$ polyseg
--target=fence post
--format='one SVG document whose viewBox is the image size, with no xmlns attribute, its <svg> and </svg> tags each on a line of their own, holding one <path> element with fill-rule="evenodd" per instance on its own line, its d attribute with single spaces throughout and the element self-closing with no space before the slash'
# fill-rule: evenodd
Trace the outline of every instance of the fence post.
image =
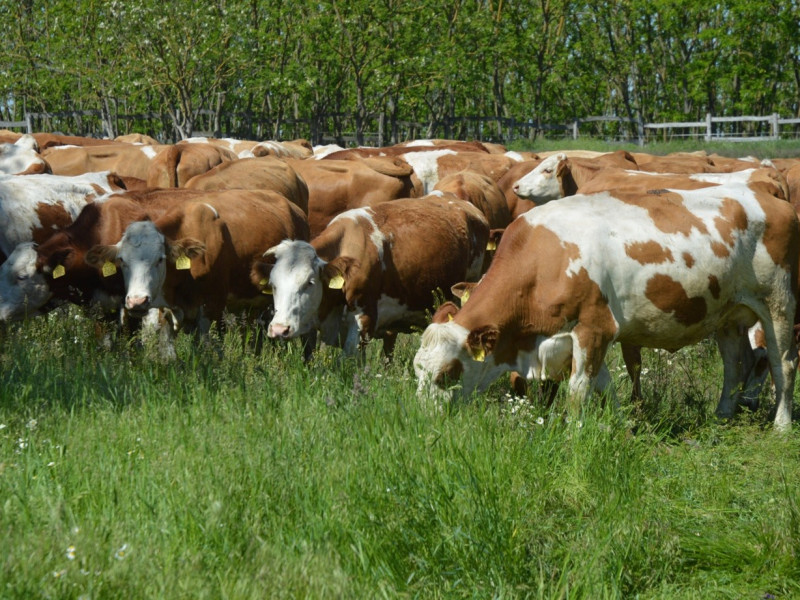
<svg viewBox="0 0 800 600">
<path fill-rule="evenodd" d="M 779 117 L 778 113 L 772 113 L 770 120 L 771 124 L 771 128 L 772 138 L 777 140 L 780 136 L 779 121 Z"/>
<path fill-rule="evenodd" d="M 573 121 L 572 128 L 573 139 L 576 140 L 578 139 L 579 131 L 579 123 L 577 119 Z"/>
<path fill-rule="evenodd" d="M 710 112 L 706 114 L 706 128 L 705 141 L 710 142 L 713 135 L 712 116 Z"/>
<path fill-rule="evenodd" d="M 25 118 L 27 130 L 28 135 L 29 134 L 33 134 L 34 131 L 33 126 L 33 118 L 31 113 L 30 113 L 25 112 Z"/>
<path fill-rule="evenodd" d="M 645 134 L 644 121 L 642 116 L 641 111 L 637 111 L 637 126 L 638 146 L 642 147 L 645 143 Z"/>
</svg>

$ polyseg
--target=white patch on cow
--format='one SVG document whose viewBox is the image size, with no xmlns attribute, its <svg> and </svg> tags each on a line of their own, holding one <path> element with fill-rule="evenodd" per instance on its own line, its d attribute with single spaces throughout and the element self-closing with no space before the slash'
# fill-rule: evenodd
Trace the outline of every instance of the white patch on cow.
<svg viewBox="0 0 800 600">
<path fill-rule="evenodd" d="M 155 158 L 159 151 L 157 148 L 150 145 L 144 145 L 140 147 L 140 151 L 144 154 L 146 158 L 151 159 Z"/>
<path fill-rule="evenodd" d="M 328 145 L 319 145 L 313 147 L 313 157 L 315 160 L 319 160 L 332 153 L 344 150 L 344 148 L 338 145 L 334 144 L 330 144 Z"/>
<path fill-rule="evenodd" d="M 215 219 L 219 219 L 220 215 L 216 208 L 212 206 L 213 205 L 206 203 L 202 203 L 206 206 L 212 211 L 215 216 Z"/>
<path fill-rule="evenodd" d="M 730 184 L 746 184 L 756 169 L 745 169 L 747 170 L 736 171 L 729 173 L 697 173 L 688 175 L 689 179 L 703 182 L 714 183 L 719 185 Z"/>
<path fill-rule="evenodd" d="M 33 229 L 41 228 L 42 224 L 36 209 L 43 206 L 60 206 L 74 220 L 89 200 L 94 199 L 98 194 L 98 189 L 106 193 L 113 191 L 108 181 L 108 172 L 94 172 L 72 177 L 44 174 L 17 176 L 12 175 L 0 176 L 0 250 L 8 255 L 20 243 L 31 241 Z"/>
<path fill-rule="evenodd" d="M 429 139 L 418 139 L 410 141 L 405 144 L 406 147 L 425 147 L 434 146 L 433 140 Z"/>
<path fill-rule="evenodd" d="M 51 295 L 45 276 L 36 271 L 36 263 L 37 255 L 34 244 L 30 242 L 18 245 L 0 267 L 0 321 L 19 319 L 36 314 L 39 308 L 47 302 Z"/>
<path fill-rule="evenodd" d="M 505 156 L 517 162 L 522 162 L 526 160 L 519 152 L 513 151 L 508 151 L 504 153 Z"/>
<path fill-rule="evenodd" d="M 441 190 L 437 190 L 432 190 L 429 195 L 432 196 L 440 197 L 444 197 L 445 194 L 446 193 Z"/>
<path fill-rule="evenodd" d="M 376 332 L 381 332 L 394 323 L 408 318 L 418 313 L 409 309 L 407 305 L 403 304 L 397 299 L 382 293 L 377 304 L 377 322 L 375 328 Z"/>
<path fill-rule="evenodd" d="M 12 175 L 22 173 L 35 165 L 44 165 L 45 162 L 38 153 L 38 147 L 35 138 L 27 134 L 22 136 L 14 143 L 0 144 L 0 175 Z"/>
<path fill-rule="evenodd" d="M 562 197 L 562 189 L 560 181 L 556 175 L 559 164 L 568 157 L 562 153 L 557 153 L 546 158 L 531 171 L 516 182 L 513 187 L 514 193 L 521 197 L 541 204 Z"/>
<path fill-rule="evenodd" d="M 196 137 L 192 137 L 181 140 L 180 144 L 181 143 L 188 143 L 205 144 L 209 144 L 209 138 L 201 136 Z"/>
<path fill-rule="evenodd" d="M 458 154 L 455 151 L 447 149 L 442 150 L 438 150 L 419 152 L 411 152 L 403 154 L 403 159 L 410 164 L 419 179 L 423 185 L 424 190 L 424 194 L 429 194 L 439 180 L 438 161 L 441 156 Z"/>
<path fill-rule="evenodd" d="M 376 224 L 374 218 L 374 211 L 368 207 L 352 209 L 341 213 L 332 219 L 329 226 L 338 220 L 350 219 L 356 222 L 360 219 L 366 220 L 371 228 L 369 236 L 372 242 L 377 250 L 381 265 L 385 267 L 384 258 L 384 244 L 388 241 L 386 237 Z"/>
</svg>

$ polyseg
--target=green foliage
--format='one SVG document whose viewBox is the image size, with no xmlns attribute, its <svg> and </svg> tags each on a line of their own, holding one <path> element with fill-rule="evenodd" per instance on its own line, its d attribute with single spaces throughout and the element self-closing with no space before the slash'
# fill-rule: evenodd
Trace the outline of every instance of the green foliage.
<svg viewBox="0 0 800 600">
<path fill-rule="evenodd" d="M 593 404 L 586 406 L 580 422 L 565 422 L 561 399 L 550 410 L 536 401 L 511 397 L 503 380 L 473 402 L 443 410 L 418 400 L 410 364 L 419 336 L 400 336 L 393 364 L 385 366 L 374 344 L 361 364 L 341 359 L 336 350 L 324 349 L 306 366 L 299 345 L 263 345 L 252 325 L 230 317 L 226 329 L 201 340 L 179 335 L 176 363 L 158 362 L 149 348 L 101 329 L 74 308 L 0 330 L 0 531 L 5 549 L 0 565 L 0 596 L 7 598 L 163 598 L 335 598 L 374 597 L 623 598 L 792 597 L 800 593 L 800 512 L 795 492 L 800 481 L 798 434 L 772 434 L 765 413 L 744 414 L 725 427 L 712 419 L 719 388 L 719 359 L 711 343 L 677 353 L 645 353 L 644 403 L 634 409 L 625 400 L 630 389 L 617 351 L 608 360 L 623 405 L 619 412 Z"/>
<path fill-rule="evenodd" d="M 389 136 L 406 120 L 428 124 L 418 135 L 501 138 L 495 124 L 477 132 L 460 123 L 443 131 L 439 122 L 446 118 L 491 116 L 558 124 L 586 115 L 615 115 L 649 121 L 696 120 L 710 112 L 716 115 L 765 114 L 797 115 L 800 104 L 800 8 L 797 2 L 734 0 L 713 4 L 692 1 L 654 0 L 600 4 L 575 0 L 551 0 L 534 3 L 454 0 L 445 3 L 382 1 L 267 2 L 262 0 L 171 1 L 93 0 L 70 2 L 59 0 L 0 0 L 0 14 L 7 59 L 0 70 L 0 114 L 20 120 L 26 111 L 100 110 L 108 125 L 126 133 L 132 122 L 111 123 L 114 114 L 170 114 L 172 129 L 184 137 L 201 127 L 201 111 L 209 111 L 218 120 L 221 114 L 253 116 L 260 136 L 279 137 L 298 131 L 317 141 L 322 129 L 341 132 L 345 120 L 355 124 L 356 139 L 377 128 L 377 114 L 385 117 Z M 171 134 L 158 130 L 164 124 L 152 123 L 153 134 Z M 310 125 L 298 130 L 297 118 Z"/>
</svg>

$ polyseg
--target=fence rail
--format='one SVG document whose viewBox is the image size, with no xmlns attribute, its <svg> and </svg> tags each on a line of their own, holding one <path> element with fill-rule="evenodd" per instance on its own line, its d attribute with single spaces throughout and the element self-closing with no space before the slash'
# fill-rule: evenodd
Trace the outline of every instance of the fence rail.
<svg viewBox="0 0 800 600">
<path fill-rule="evenodd" d="M 701 138 L 707 141 L 761 141 L 800 137 L 800 118 L 782 118 L 776 113 L 764 116 L 714 116 L 709 113 L 700 121 L 645 122 L 641 119 L 615 116 L 588 116 L 562 124 L 542 123 L 535 119 L 472 116 L 452 117 L 429 122 L 398 121 L 388 122 L 386 115 L 369 115 L 362 119 L 359 127 L 354 117 L 346 113 L 320 115 L 311 119 L 272 119 L 249 113 L 221 113 L 201 109 L 195 117 L 194 135 L 248 139 L 282 139 L 305 138 L 315 144 L 336 143 L 345 146 L 354 144 L 380 146 L 403 140 L 424 137 L 440 137 L 458 139 L 473 139 L 506 143 L 519 139 L 534 139 L 540 135 L 578 139 L 582 136 L 599 137 L 621 141 L 637 142 L 641 145 L 654 139 Z M 28 132 L 48 131 L 96 137 L 113 137 L 117 134 L 138 131 L 154 135 L 163 142 L 175 142 L 182 138 L 170 115 L 159 113 L 123 114 L 105 115 L 100 111 L 65 111 L 55 112 L 25 113 L 25 119 L 18 121 L 0 121 L 0 128 L 22 129 Z"/>
</svg>

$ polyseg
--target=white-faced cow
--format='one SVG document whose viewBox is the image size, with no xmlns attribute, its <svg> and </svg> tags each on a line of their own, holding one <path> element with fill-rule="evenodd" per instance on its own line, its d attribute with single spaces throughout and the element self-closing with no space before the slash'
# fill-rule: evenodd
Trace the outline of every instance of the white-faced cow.
<svg viewBox="0 0 800 600">
<path fill-rule="evenodd" d="M 759 320 L 766 336 L 768 357 L 777 396 L 776 428 L 790 428 L 793 388 L 797 361 L 792 328 L 795 314 L 800 243 L 797 214 L 788 203 L 739 184 L 690 191 L 670 191 L 662 195 L 601 193 L 575 196 L 532 209 L 507 227 L 490 270 L 472 292 L 468 303 L 448 323 L 429 325 L 413 362 L 421 392 L 461 378 L 464 397 L 483 389 L 503 371 L 516 370 L 533 380 L 569 378 L 570 410 L 575 413 L 591 391 L 613 387 L 603 358 L 612 343 L 676 350 L 715 333 L 724 366 L 724 381 L 717 413 L 725 418 L 733 415 L 755 358 L 746 331 Z"/>
<path fill-rule="evenodd" d="M 122 270 L 126 288 L 124 310 L 134 315 L 141 315 L 155 308 L 172 310 L 179 320 L 206 330 L 211 321 L 219 320 L 226 306 L 237 306 L 238 302 L 268 301 L 251 282 L 250 275 L 253 261 L 261 256 L 266 249 L 285 239 L 307 240 L 309 236 L 307 221 L 301 210 L 282 196 L 268 191 L 242 190 L 225 190 L 203 193 L 201 198 L 179 204 L 154 221 L 133 222 L 116 245 L 96 245 L 86 256 L 86 262 L 100 269 L 108 261 Z"/>
<path fill-rule="evenodd" d="M 24 175 L 50 173 L 51 171 L 49 166 L 39 153 L 39 148 L 34 137 L 28 134 L 21 136 L 15 143 L 0 143 L 0 175 Z"/>
<path fill-rule="evenodd" d="M 446 291 L 456 282 L 479 277 L 489 231 L 486 219 L 475 206 L 451 196 L 396 200 L 370 208 L 350 210 L 336 217 L 325 230 L 310 242 L 284 242 L 269 250 L 265 256 L 274 259 L 274 265 L 261 264 L 255 278 L 267 277 L 274 293 L 275 313 L 268 330 L 269 337 L 288 339 L 320 330 L 325 343 L 343 347 L 346 354 L 352 354 L 371 337 L 384 337 L 384 348 L 390 356 L 395 335 L 414 325 L 424 325 L 425 311 L 433 308 L 436 291 Z"/>
</svg>

